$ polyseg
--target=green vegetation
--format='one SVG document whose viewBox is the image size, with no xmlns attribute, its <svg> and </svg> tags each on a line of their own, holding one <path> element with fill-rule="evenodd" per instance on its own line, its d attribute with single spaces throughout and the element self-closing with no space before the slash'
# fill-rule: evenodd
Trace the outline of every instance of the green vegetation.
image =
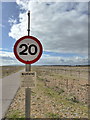
<svg viewBox="0 0 90 120">
<path fill-rule="evenodd" d="M 46 117 L 51 118 L 60 118 L 59 114 L 52 113 L 48 113 L 47 112 Z"/>
<path fill-rule="evenodd" d="M 20 113 L 22 113 L 18 110 L 14 110 L 16 111 L 9 112 L 11 113 L 7 115 L 7 118 L 23 118 L 25 117 L 21 115 L 20 117 Z"/>
<path fill-rule="evenodd" d="M 53 87 L 53 89 L 57 92 L 59 93 L 57 94 L 61 94 L 65 92 L 65 91 L 57 86 Z"/>
<path fill-rule="evenodd" d="M 51 100 L 52 101 L 54 101 L 55 105 L 56 105 L 60 106 L 64 113 L 65 112 L 69 112 L 73 114 L 74 116 L 74 113 L 78 113 L 80 116 L 83 112 L 86 116 L 88 113 L 88 109 L 86 105 L 81 103 L 77 101 L 75 97 L 72 97 L 68 98 L 66 94 L 62 94 L 65 92 L 62 90 L 61 89 L 62 93 L 60 94 L 57 93 L 59 92 L 53 89 L 54 88 L 46 87 L 44 86 L 44 82 L 43 81 L 39 81 L 38 84 L 38 92 L 41 91 L 42 91 L 44 95 L 48 96 Z M 82 111 L 82 113 L 79 112 Z"/>
<path fill-rule="evenodd" d="M 75 96 L 71 96 L 65 99 L 67 99 L 68 100 L 76 103 L 80 103 L 79 102 L 76 98 Z"/>
</svg>

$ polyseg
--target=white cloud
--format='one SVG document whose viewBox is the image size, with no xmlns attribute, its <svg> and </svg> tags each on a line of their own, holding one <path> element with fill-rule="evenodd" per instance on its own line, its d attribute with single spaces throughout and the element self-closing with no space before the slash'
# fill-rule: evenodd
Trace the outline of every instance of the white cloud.
<svg viewBox="0 0 90 120">
<path fill-rule="evenodd" d="M 20 61 L 19 63 L 17 59 L 16 61 L 16 59 L 13 52 L 10 52 L 0 51 L 0 66 L 5 65 L 13 65 L 20 64 Z"/>
<path fill-rule="evenodd" d="M 89 2 L 89 0 L 37 0 L 39 3 L 40 2 Z M 16 2 L 17 1 L 19 4 L 19 1 L 22 1 L 20 0 L 0 0 L 2 2 Z M 36 1 L 36 0 L 29 0 L 34 2 Z M 28 1 L 30 1 L 28 0 L 26 0 Z"/>
<path fill-rule="evenodd" d="M 89 0 L 37 0 L 40 2 L 89 2 Z"/>
<path fill-rule="evenodd" d="M 11 52 L 0 51 L 0 58 L 2 55 L 2 57 L 6 56 L 4 57 L 9 57 L 14 58 L 14 54 L 15 53 Z"/>
<path fill-rule="evenodd" d="M 20 1 L 22 0 L 17 0 L 17 3 L 20 7 L 22 9 L 27 10 L 25 11 L 30 10 L 31 12 L 31 35 L 35 36 L 38 38 L 39 38 L 43 45 L 45 51 L 59 52 L 64 53 L 72 53 L 87 54 L 88 50 L 88 17 L 87 15 L 88 3 L 60 3 L 56 2 L 52 3 L 38 2 L 31 2 L 27 0 L 27 3 L 26 0 Z M 27 12 L 25 12 L 19 14 L 19 18 L 20 22 L 18 23 L 13 23 L 12 28 L 11 26 L 11 31 L 8 35 L 17 40 L 19 38 L 25 35 L 27 35 Z"/>
<path fill-rule="evenodd" d="M 42 58 L 35 64 L 48 65 L 87 65 L 88 63 L 88 58 L 86 57 L 82 58 L 84 57 L 72 56 L 74 57 L 67 57 L 53 56 L 47 55 L 43 55 Z"/>
<path fill-rule="evenodd" d="M 10 23 L 10 25 L 16 24 L 18 22 L 12 18 L 10 18 L 8 22 Z"/>
<path fill-rule="evenodd" d="M 65 53 L 69 53 L 78 54 L 77 56 L 73 57 L 68 57 L 52 56 L 43 54 L 42 58 L 35 64 L 39 64 L 83 64 L 87 64 L 88 62 L 87 55 L 88 57 L 88 17 L 87 13 L 88 9 L 88 3 L 80 3 L 70 2 L 66 3 L 64 2 L 60 3 L 56 2 L 39 2 L 36 0 L 36 2 L 32 2 L 28 0 L 17 0 L 17 4 L 19 5 L 21 9 L 26 10 L 26 12 L 20 13 L 19 16 L 19 23 L 17 23 L 17 20 L 12 20 L 14 19 L 9 20 L 10 23 L 12 23 L 11 29 L 9 33 L 9 36 L 17 40 L 21 37 L 27 35 L 27 25 L 28 27 L 27 11 L 30 10 L 31 12 L 31 35 L 37 37 L 41 42 L 43 46 L 44 51 L 52 52 Z M 86 57 L 81 57 L 78 55 L 82 55 Z"/>
<path fill-rule="evenodd" d="M 76 56 L 72 57 L 64 57 L 56 56 L 52 56 L 48 54 L 43 54 L 39 61 L 38 60 L 35 64 L 34 62 L 34 65 L 84 65 L 88 64 L 88 59 L 86 56 L 85 58 Z M 10 52 L 0 51 L 0 66 L 5 65 L 17 65 L 15 64 L 20 65 L 24 65 L 16 59 L 13 52 Z"/>
</svg>

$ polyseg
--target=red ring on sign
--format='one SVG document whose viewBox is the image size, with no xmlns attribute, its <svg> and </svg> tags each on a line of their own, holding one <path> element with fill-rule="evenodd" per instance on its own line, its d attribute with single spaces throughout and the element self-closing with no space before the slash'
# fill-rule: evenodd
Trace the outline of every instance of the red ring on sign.
<svg viewBox="0 0 90 120">
<path fill-rule="evenodd" d="M 36 38 L 32 36 L 25 36 L 16 41 L 15 45 L 14 46 L 14 53 L 17 59 L 21 62 L 26 64 L 30 64 L 34 63 L 39 60 L 42 54 L 43 50 L 42 46 L 39 40 Z M 30 61 L 26 61 L 20 58 L 17 53 L 17 47 L 20 41 L 25 40 L 23 39 L 27 39 L 27 38 L 31 39 L 37 42 L 40 48 L 40 50 L 39 54 L 34 60 Z"/>
</svg>

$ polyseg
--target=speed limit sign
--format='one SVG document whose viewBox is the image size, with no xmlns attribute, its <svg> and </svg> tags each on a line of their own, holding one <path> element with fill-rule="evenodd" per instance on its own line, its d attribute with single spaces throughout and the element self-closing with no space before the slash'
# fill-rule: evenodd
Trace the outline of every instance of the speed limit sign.
<svg viewBox="0 0 90 120">
<path fill-rule="evenodd" d="M 14 53 L 17 59 L 21 62 L 27 64 L 31 64 L 36 62 L 37 61 L 38 61 L 42 54 L 42 46 L 39 40 L 36 38 L 32 36 L 25 36 L 16 41 L 15 45 L 14 46 Z"/>
</svg>

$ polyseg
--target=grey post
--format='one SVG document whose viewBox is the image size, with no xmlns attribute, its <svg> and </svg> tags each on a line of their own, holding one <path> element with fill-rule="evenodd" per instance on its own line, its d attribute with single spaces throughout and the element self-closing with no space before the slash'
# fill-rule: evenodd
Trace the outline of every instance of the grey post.
<svg viewBox="0 0 90 120">
<path fill-rule="evenodd" d="M 26 88 L 25 91 L 25 116 L 26 120 L 28 118 L 30 118 L 30 101 L 31 103 L 30 99 L 31 100 L 30 96 L 31 98 L 31 94 L 29 93 L 31 93 L 31 89 L 30 88 Z"/>
<path fill-rule="evenodd" d="M 31 88 L 26 88 L 25 91 L 25 116 L 26 120 L 28 118 L 30 118 L 30 107 L 31 97 L 30 99 L 31 95 Z M 27 29 L 28 33 L 28 37 L 30 34 L 30 11 L 28 11 L 28 31 Z M 31 65 L 30 64 L 26 64 L 26 69 L 25 67 L 26 71 L 26 72 L 30 72 L 31 70 Z"/>
</svg>

